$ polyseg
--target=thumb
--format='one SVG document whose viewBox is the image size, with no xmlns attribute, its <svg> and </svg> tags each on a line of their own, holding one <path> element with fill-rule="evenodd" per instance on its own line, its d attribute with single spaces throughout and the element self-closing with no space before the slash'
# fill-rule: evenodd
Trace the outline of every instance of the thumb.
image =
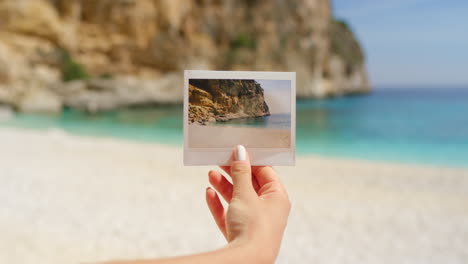
<svg viewBox="0 0 468 264">
<path fill-rule="evenodd" d="M 231 162 L 231 175 L 233 182 L 233 197 L 245 195 L 251 193 L 255 193 L 252 182 L 251 166 L 248 154 L 244 146 L 238 145 L 235 149 L 233 155 L 233 159 Z"/>
</svg>

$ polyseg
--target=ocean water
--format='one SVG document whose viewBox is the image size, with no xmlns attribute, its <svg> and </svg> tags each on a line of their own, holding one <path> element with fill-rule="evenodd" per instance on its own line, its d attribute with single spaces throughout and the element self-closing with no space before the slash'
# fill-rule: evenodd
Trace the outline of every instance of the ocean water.
<svg viewBox="0 0 468 264">
<path fill-rule="evenodd" d="M 468 87 L 464 88 L 449 88 L 377 89 L 371 95 L 350 97 L 319 101 L 299 101 L 297 105 L 297 140 L 299 153 L 316 153 L 324 155 L 357 158 L 371 160 L 378 160 L 462 167 L 468 167 Z"/>
<path fill-rule="evenodd" d="M 282 114 L 272 114 L 268 116 L 256 117 L 250 118 L 246 118 L 230 120 L 225 122 L 217 122 L 212 125 L 219 126 L 224 126 L 247 127 L 257 127 L 261 128 L 282 129 L 291 129 L 291 114 L 287 113 L 286 114 Z"/>
<path fill-rule="evenodd" d="M 376 89 L 369 95 L 346 97 L 322 100 L 297 100 L 296 126 L 297 150 L 299 155 L 316 154 L 328 156 L 407 163 L 426 164 L 456 167 L 468 167 L 468 88 L 450 88 Z M 59 128 L 74 134 L 103 137 L 114 137 L 139 141 L 178 145 L 183 144 L 182 117 L 182 108 L 178 105 L 136 108 L 91 115 L 79 111 L 67 110 L 60 116 L 48 116 L 17 114 L 12 120 L 0 123 L 0 126 L 10 126 L 37 129 Z M 238 120 L 236 125 L 278 127 L 287 127 L 289 120 L 284 117 L 273 115 L 259 120 Z"/>
</svg>

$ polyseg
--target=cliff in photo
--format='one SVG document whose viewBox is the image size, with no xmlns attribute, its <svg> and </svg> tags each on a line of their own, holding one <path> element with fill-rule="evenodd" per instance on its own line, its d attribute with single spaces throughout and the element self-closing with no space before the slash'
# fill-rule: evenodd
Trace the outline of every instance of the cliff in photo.
<svg viewBox="0 0 468 264">
<path fill-rule="evenodd" d="M 260 84 L 253 80 L 229 80 L 207 79 L 189 79 L 189 123 L 205 124 L 220 121 L 225 121 L 238 118 L 255 117 L 270 115 L 268 106 L 264 99 L 264 91 Z"/>
</svg>

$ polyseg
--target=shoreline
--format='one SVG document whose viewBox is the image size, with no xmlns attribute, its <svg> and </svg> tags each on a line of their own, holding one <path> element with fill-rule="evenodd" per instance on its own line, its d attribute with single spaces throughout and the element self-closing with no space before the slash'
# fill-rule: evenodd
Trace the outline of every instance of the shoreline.
<svg viewBox="0 0 468 264">
<path fill-rule="evenodd" d="M 68 131 L 59 127 L 42 127 L 7 125 L 2 125 L 0 122 L 0 130 L 5 129 L 43 133 L 62 133 L 81 138 L 112 140 L 145 145 L 160 145 L 173 148 L 183 148 L 183 141 L 171 139 L 169 142 L 162 139 L 158 140 L 153 139 L 135 138 L 125 137 L 118 135 L 109 135 L 77 132 L 73 131 Z M 306 153 L 302 151 L 298 150 L 296 145 L 296 156 L 305 158 L 312 157 L 321 157 L 327 159 L 345 160 L 350 161 L 375 163 L 400 165 L 404 166 L 419 167 L 444 168 L 451 169 L 460 169 L 464 170 L 468 169 L 468 165 L 465 165 L 457 163 L 429 162 L 414 160 L 398 159 L 400 160 L 382 158 L 378 159 L 372 159 L 368 157 L 361 156 L 357 157 L 344 154 L 335 154 L 315 152 Z"/>
<path fill-rule="evenodd" d="M 177 148 L 183 148 L 183 140 L 177 140 L 173 138 L 169 141 L 160 139 L 132 138 L 128 136 L 99 134 L 78 132 L 74 131 L 68 131 L 60 127 L 38 127 L 30 126 L 2 125 L 0 121 L 0 130 L 5 129 L 31 131 L 29 132 L 47 133 L 54 132 L 67 134 L 71 136 L 81 137 L 93 139 L 104 139 L 120 141 L 131 143 L 147 145 L 147 144 L 154 145 L 159 145 Z M 311 152 L 307 153 L 298 149 L 296 145 L 296 156 L 305 158 L 312 157 L 322 157 L 327 159 L 346 160 L 350 160 L 358 162 L 364 162 L 399 165 L 417 167 L 447 168 L 448 169 L 468 169 L 468 165 L 460 164 L 457 162 L 448 164 L 443 162 L 430 162 L 411 159 L 413 160 L 402 159 L 370 158 L 366 156 L 352 156 L 344 154 L 329 153 Z M 10 119 L 14 119 L 13 115 Z M 216 126 L 220 128 L 224 126 Z"/>
<path fill-rule="evenodd" d="M 231 113 L 223 116 L 214 116 L 212 120 L 210 121 L 198 120 L 194 120 L 189 118 L 188 123 L 189 121 L 189 125 L 213 125 L 213 124 L 226 122 L 239 120 L 248 119 L 252 119 L 270 116 L 272 115 L 269 113 L 264 115 L 254 116 L 248 115 L 244 113 Z"/>
</svg>

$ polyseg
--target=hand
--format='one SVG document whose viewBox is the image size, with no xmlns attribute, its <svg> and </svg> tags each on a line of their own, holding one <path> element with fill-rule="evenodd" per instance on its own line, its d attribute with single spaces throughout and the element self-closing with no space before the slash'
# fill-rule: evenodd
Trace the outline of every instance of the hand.
<svg viewBox="0 0 468 264">
<path fill-rule="evenodd" d="M 220 167 L 232 178 L 232 185 L 221 173 L 214 171 L 209 171 L 209 180 L 212 185 L 228 204 L 227 212 L 223 206 L 218 195 L 212 188 L 208 187 L 206 191 L 206 201 L 218 227 L 230 244 L 236 244 L 249 245 L 255 247 L 255 254 L 263 254 L 265 258 L 275 260 L 278 253 L 291 205 L 287 193 L 274 170 L 268 166 L 255 166 L 251 167 L 248 154 L 243 146 L 237 146 L 231 158 L 231 166 L 224 166 Z"/>
<path fill-rule="evenodd" d="M 272 168 L 267 166 L 257 166 L 251 167 L 248 155 L 243 146 L 238 146 L 231 159 L 231 166 L 220 167 L 232 178 L 233 185 L 220 173 L 213 171 L 209 171 L 209 181 L 227 202 L 229 206 L 226 212 L 221 203 L 217 193 L 209 187 L 206 192 L 206 199 L 210 210 L 219 228 L 229 243 L 227 247 L 210 252 L 186 256 L 163 259 L 155 259 L 115 262 L 106 262 L 118 264 L 171 264 L 202 263 L 206 264 L 225 263 L 273 263 L 277 256 L 291 206 L 286 192 L 278 177 Z"/>
</svg>

